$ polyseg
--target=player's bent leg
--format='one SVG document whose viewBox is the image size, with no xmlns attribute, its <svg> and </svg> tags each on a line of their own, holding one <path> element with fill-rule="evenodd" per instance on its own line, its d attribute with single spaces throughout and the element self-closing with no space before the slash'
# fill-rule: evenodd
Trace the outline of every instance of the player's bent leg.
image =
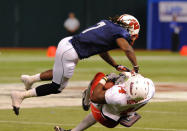
<svg viewBox="0 0 187 131">
<path fill-rule="evenodd" d="M 52 94 L 57 94 L 61 92 L 59 89 L 60 89 L 60 85 L 54 82 L 51 83 L 42 85 L 41 85 L 37 87 L 36 88 L 36 92 L 37 96 L 44 96 Z"/>
<path fill-rule="evenodd" d="M 40 74 L 40 79 L 43 81 L 52 80 L 53 76 L 53 70 L 51 69 L 46 71 L 45 71 L 41 73 Z"/>
<path fill-rule="evenodd" d="M 40 78 L 40 74 L 35 74 L 37 75 L 28 76 L 30 75 L 21 75 L 21 80 L 24 84 L 25 85 L 25 89 L 28 90 L 32 88 L 33 83 L 37 82 L 41 80 Z"/>
<path fill-rule="evenodd" d="M 26 91 L 27 90 L 31 89 L 33 84 L 30 79 L 30 76 L 28 75 L 21 75 L 21 81 L 24 83 L 25 87 Z"/>
<path fill-rule="evenodd" d="M 30 76 L 31 75 L 21 75 L 21 80 L 24 84 L 25 85 L 25 89 L 27 90 L 31 89 L 32 86 L 35 82 L 42 81 L 52 80 L 53 76 L 52 70 L 49 70 L 45 71 L 41 73 Z"/>
<path fill-rule="evenodd" d="M 11 93 L 11 97 L 12 101 L 13 110 L 17 116 L 18 114 L 19 116 L 19 112 L 20 106 L 22 102 L 25 98 L 37 96 L 36 93 L 35 89 L 30 89 L 32 90 L 21 92 L 15 91 Z"/>
<path fill-rule="evenodd" d="M 79 124 L 74 128 L 70 131 L 81 131 L 85 130 L 90 127 L 96 123 L 96 121 L 93 116 L 91 112 L 90 114 L 89 114 L 82 120 L 80 124 Z"/>
<path fill-rule="evenodd" d="M 51 94 L 56 94 L 62 92 L 58 89 L 60 89 L 60 85 L 53 82 L 52 83 L 41 85 L 37 87 L 27 91 L 21 92 L 13 92 L 11 93 L 12 103 L 13 109 L 16 115 L 19 115 L 19 112 L 20 106 L 23 100 L 26 98 L 38 96 L 45 96 Z"/>
</svg>

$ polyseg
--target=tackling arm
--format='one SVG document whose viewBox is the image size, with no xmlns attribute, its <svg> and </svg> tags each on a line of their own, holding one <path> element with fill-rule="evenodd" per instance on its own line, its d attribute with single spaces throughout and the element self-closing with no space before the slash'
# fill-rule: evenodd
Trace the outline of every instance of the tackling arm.
<svg viewBox="0 0 187 131">
<path fill-rule="evenodd" d="M 104 53 L 99 54 L 101 58 L 107 62 L 109 64 L 114 67 L 118 66 L 117 65 L 117 64 L 114 60 L 109 54 L 108 52 L 104 52 Z"/>
<path fill-rule="evenodd" d="M 129 44 L 130 43 L 126 42 L 128 41 L 123 38 L 118 38 L 116 41 L 118 45 L 125 53 L 128 58 L 132 64 L 135 70 L 136 71 L 135 67 L 136 68 L 138 68 L 137 62 L 134 50 L 133 49 Z"/>
<path fill-rule="evenodd" d="M 131 70 L 126 67 L 121 65 L 118 65 L 114 60 L 109 54 L 108 52 L 104 52 L 104 53 L 99 54 L 102 59 L 106 61 L 106 62 L 112 66 L 117 70 L 122 72 L 125 71 L 129 72 Z"/>
</svg>

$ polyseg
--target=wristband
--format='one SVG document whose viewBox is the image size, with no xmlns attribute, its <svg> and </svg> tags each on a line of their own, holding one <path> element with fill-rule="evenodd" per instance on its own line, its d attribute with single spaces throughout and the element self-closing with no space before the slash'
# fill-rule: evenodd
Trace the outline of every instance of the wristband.
<svg viewBox="0 0 187 131">
<path fill-rule="evenodd" d="M 138 64 L 137 66 L 133 66 L 135 72 L 138 73 L 139 68 Z"/>
<path fill-rule="evenodd" d="M 105 78 L 104 76 L 99 82 L 100 84 L 105 85 L 107 80 L 106 76 Z"/>
<path fill-rule="evenodd" d="M 132 66 L 135 68 L 139 68 L 139 66 L 137 64 L 136 66 Z"/>
<path fill-rule="evenodd" d="M 113 66 L 117 69 L 119 65 L 118 65 Z"/>
</svg>

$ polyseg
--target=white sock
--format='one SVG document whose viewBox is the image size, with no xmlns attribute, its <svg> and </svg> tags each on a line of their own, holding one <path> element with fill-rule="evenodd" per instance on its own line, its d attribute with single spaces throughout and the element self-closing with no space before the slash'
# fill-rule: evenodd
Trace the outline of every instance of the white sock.
<svg viewBox="0 0 187 131">
<path fill-rule="evenodd" d="M 36 89 L 34 88 L 32 89 L 31 89 L 27 91 L 21 92 L 23 98 L 25 98 L 36 97 L 37 95 L 36 93 Z"/>
<path fill-rule="evenodd" d="M 82 131 L 90 127 L 96 123 L 96 121 L 91 112 L 89 115 L 87 115 L 81 123 L 71 130 L 72 131 Z"/>
<path fill-rule="evenodd" d="M 30 79 L 32 83 L 34 83 L 42 80 L 40 78 L 40 73 L 30 76 Z"/>
</svg>

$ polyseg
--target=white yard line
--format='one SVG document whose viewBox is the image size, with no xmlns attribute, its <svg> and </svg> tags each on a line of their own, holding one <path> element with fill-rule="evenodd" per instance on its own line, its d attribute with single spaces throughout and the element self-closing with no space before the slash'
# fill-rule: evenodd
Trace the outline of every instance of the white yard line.
<svg viewBox="0 0 187 131">
<path fill-rule="evenodd" d="M 24 100 L 21 107 L 23 108 L 42 107 L 46 107 L 65 106 L 81 106 L 81 98 L 83 89 L 89 84 L 89 81 L 81 81 L 77 82 L 71 81 L 66 89 L 64 89 L 62 93 L 43 97 L 32 98 Z M 17 83 L 13 84 L 0 84 L 0 109 L 11 109 L 11 100 L 10 95 L 11 91 L 17 90 L 18 91 L 24 91 L 24 87 L 22 83 L 17 84 Z M 151 101 L 152 102 L 156 102 L 175 101 L 187 101 L 187 92 L 181 92 L 183 91 L 179 92 L 156 92 L 155 96 L 154 97 Z M 178 83 L 179 85 L 183 84 L 187 85 L 186 83 Z M 34 85 L 34 87 L 39 84 L 41 84 L 42 83 L 38 83 Z M 160 83 L 163 84 L 172 84 L 170 83 Z M 77 86 L 78 84 L 80 88 L 76 88 Z M 157 82 L 156 85 L 158 84 Z"/>
<path fill-rule="evenodd" d="M 49 126 L 62 125 L 62 123 L 57 123 L 41 122 L 34 122 L 18 121 L 8 121 L 0 120 L 0 123 L 15 124 L 31 125 L 47 125 Z M 171 129 L 165 128 L 152 128 L 136 127 L 132 127 L 130 128 L 141 130 L 147 130 L 151 131 L 149 130 L 156 131 L 187 131 L 187 129 L 179 129 L 169 128 Z M 63 124 L 63 126 L 76 126 L 76 124 Z M 95 125 L 93 127 L 100 128 L 104 127 L 100 125 Z M 126 127 L 117 126 L 119 127 L 115 127 L 115 129 L 124 128 Z"/>
</svg>

